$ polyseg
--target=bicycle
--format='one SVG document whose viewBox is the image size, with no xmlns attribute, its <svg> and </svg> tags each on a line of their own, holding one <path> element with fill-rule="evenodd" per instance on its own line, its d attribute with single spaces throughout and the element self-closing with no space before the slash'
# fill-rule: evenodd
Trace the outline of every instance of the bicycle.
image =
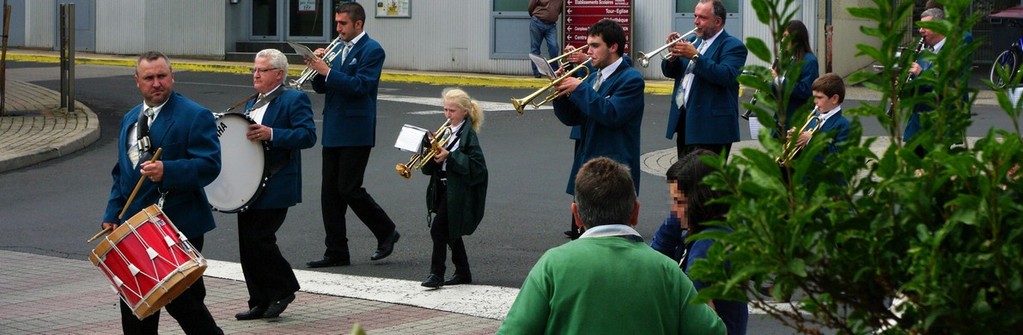
<svg viewBox="0 0 1023 335">
<path fill-rule="evenodd" d="M 990 81 L 998 88 L 1005 88 L 1008 84 L 1018 82 L 1018 76 L 1020 76 L 1020 66 L 1023 59 L 1023 36 L 1019 36 L 1017 41 L 1012 44 L 1009 49 L 1003 51 L 996 57 L 991 67 L 989 77 Z M 1002 78 L 1001 73 L 1007 74 L 1007 78 Z"/>
</svg>

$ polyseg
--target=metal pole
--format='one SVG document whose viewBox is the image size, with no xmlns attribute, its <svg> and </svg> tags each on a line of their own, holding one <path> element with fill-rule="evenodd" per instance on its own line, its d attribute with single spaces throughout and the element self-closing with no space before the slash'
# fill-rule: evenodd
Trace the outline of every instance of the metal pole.
<svg viewBox="0 0 1023 335">
<path fill-rule="evenodd" d="M 60 107 L 62 110 L 66 110 L 66 100 L 65 98 L 67 93 L 66 60 L 66 52 L 67 36 L 66 32 L 67 18 L 67 4 L 59 4 L 60 21 L 59 25 L 60 39 L 59 47 L 60 59 L 59 61 L 60 65 Z"/>
<path fill-rule="evenodd" d="M 8 39 L 11 10 L 12 6 L 9 5 L 7 0 L 4 0 L 3 24 L 2 39 L 2 54 L 0 54 L 0 116 L 3 116 L 6 112 L 5 106 L 6 96 L 6 55 L 8 44 Z"/>
<path fill-rule="evenodd" d="M 68 115 L 72 115 L 76 113 L 75 102 L 75 55 L 76 51 L 75 42 L 76 29 L 75 18 L 75 3 L 68 3 L 68 18 L 67 30 L 68 42 L 67 50 L 68 56 L 68 71 L 67 76 L 68 88 L 68 92 L 66 97 L 68 109 L 67 108 Z"/>
<path fill-rule="evenodd" d="M 832 63 L 833 40 L 833 36 L 832 7 L 832 0 L 826 0 L 826 4 L 825 31 L 826 41 L 825 50 L 825 54 L 826 58 L 825 63 L 825 73 L 829 73 L 833 72 Z"/>
</svg>

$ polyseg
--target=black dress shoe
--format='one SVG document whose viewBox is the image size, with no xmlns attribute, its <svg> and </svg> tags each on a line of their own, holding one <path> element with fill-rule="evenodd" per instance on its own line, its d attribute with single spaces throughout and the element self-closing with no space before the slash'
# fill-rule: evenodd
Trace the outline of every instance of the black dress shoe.
<svg viewBox="0 0 1023 335">
<path fill-rule="evenodd" d="M 334 266 L 346 266 L 350 265 L 350 260 L 346 259 L 330 257 L 325 257 L 321 260 L 311 261 L 306 263 L 307 267 L 312 268 L 316 268 Z"/>
<path fill-rule="evenodd" d="M 292 293 L 285 297 L 272 303 L 267 307 L 263 316 L 265 318 L 277 318 L 287 307 L 295 298 L 295 295 Z"/>
<path fill-rule="evenodd" d="M 430 288 L 438 288 L 444 285 L 443 277 L 435 274 L 430 274 L 427 278 L 421 285 L 422 286 Z"/>
<path fill-rule="evenodd" d="M 455 273 L 452 278 L 444 282 L 444 285 L 451 285 L 468 284 L 472 284 L 472 279 L 471 274 L 465 275 Z"/>
<path fill-rule="evenodd" d="M 238 313 L 235 316 L 237 320 L 251 320 L 263 318 L 263 316 L 267 308 L 262 306 L 256 306 L 247 311 Z"/>
<path fill-rule="evenodd" d="M 371 257 L 373 261 L 382 259 L 387 257 L 393 252 L 394 244 L 400 239 L 400 235 L 396 229 L 387 239 L 380 244 L 375 252 Z"/>
</svg>

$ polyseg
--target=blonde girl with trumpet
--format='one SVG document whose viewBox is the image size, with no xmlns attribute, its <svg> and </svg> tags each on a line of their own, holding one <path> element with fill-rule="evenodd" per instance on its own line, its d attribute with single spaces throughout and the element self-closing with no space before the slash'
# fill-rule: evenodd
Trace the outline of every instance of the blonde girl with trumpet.
<svg viewBox="0 0 1023 335">
<path fill-rule="evenodd" d="M 442 94 L 444 114 L 448 121 L 451 135 L 432 160 L 423 166 L 422 173 L 431 176 L 426 196 L 428 211 L 433 218 L 428 223 L 433 244 L 430 273 L 421 286 L 436 289 L 442 285 L 472 284 L 472 277 L 462 236 L 471 235 L 482 220 L 484 212 L 488 179 L 488 172 L 484 156 L 477 134 L 483 122 L 484 116 L 479 104 L 460 88 L 446 88 Z M 451 248 L 451 260 L 455 267 L 454 275 L 448 280 L 444 280 L 446 265 L 446 250 Z"/>
</svg>

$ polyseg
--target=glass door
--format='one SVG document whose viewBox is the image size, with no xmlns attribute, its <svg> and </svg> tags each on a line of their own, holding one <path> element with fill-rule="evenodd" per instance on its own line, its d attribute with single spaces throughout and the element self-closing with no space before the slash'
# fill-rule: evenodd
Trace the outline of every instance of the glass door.
<svg viewBox="0 0 1023 335">
<path fill-rule="evenodd" d="M 253 0 L 251 3 L 251 35 L 254 40 L 275 40 L 279 39 L 278 26 L 278 7 L 277 0 Z"/>
<path fill-rule="evenodd" d="M 324 7 L 324 0 L 289 0 L 287 20 L 288 22 L 287 35 L 288 40 L 324 41 L 332 34 L 326 33 L 332 31 L 333 23 L 333 9 Z"/>
</svg>

